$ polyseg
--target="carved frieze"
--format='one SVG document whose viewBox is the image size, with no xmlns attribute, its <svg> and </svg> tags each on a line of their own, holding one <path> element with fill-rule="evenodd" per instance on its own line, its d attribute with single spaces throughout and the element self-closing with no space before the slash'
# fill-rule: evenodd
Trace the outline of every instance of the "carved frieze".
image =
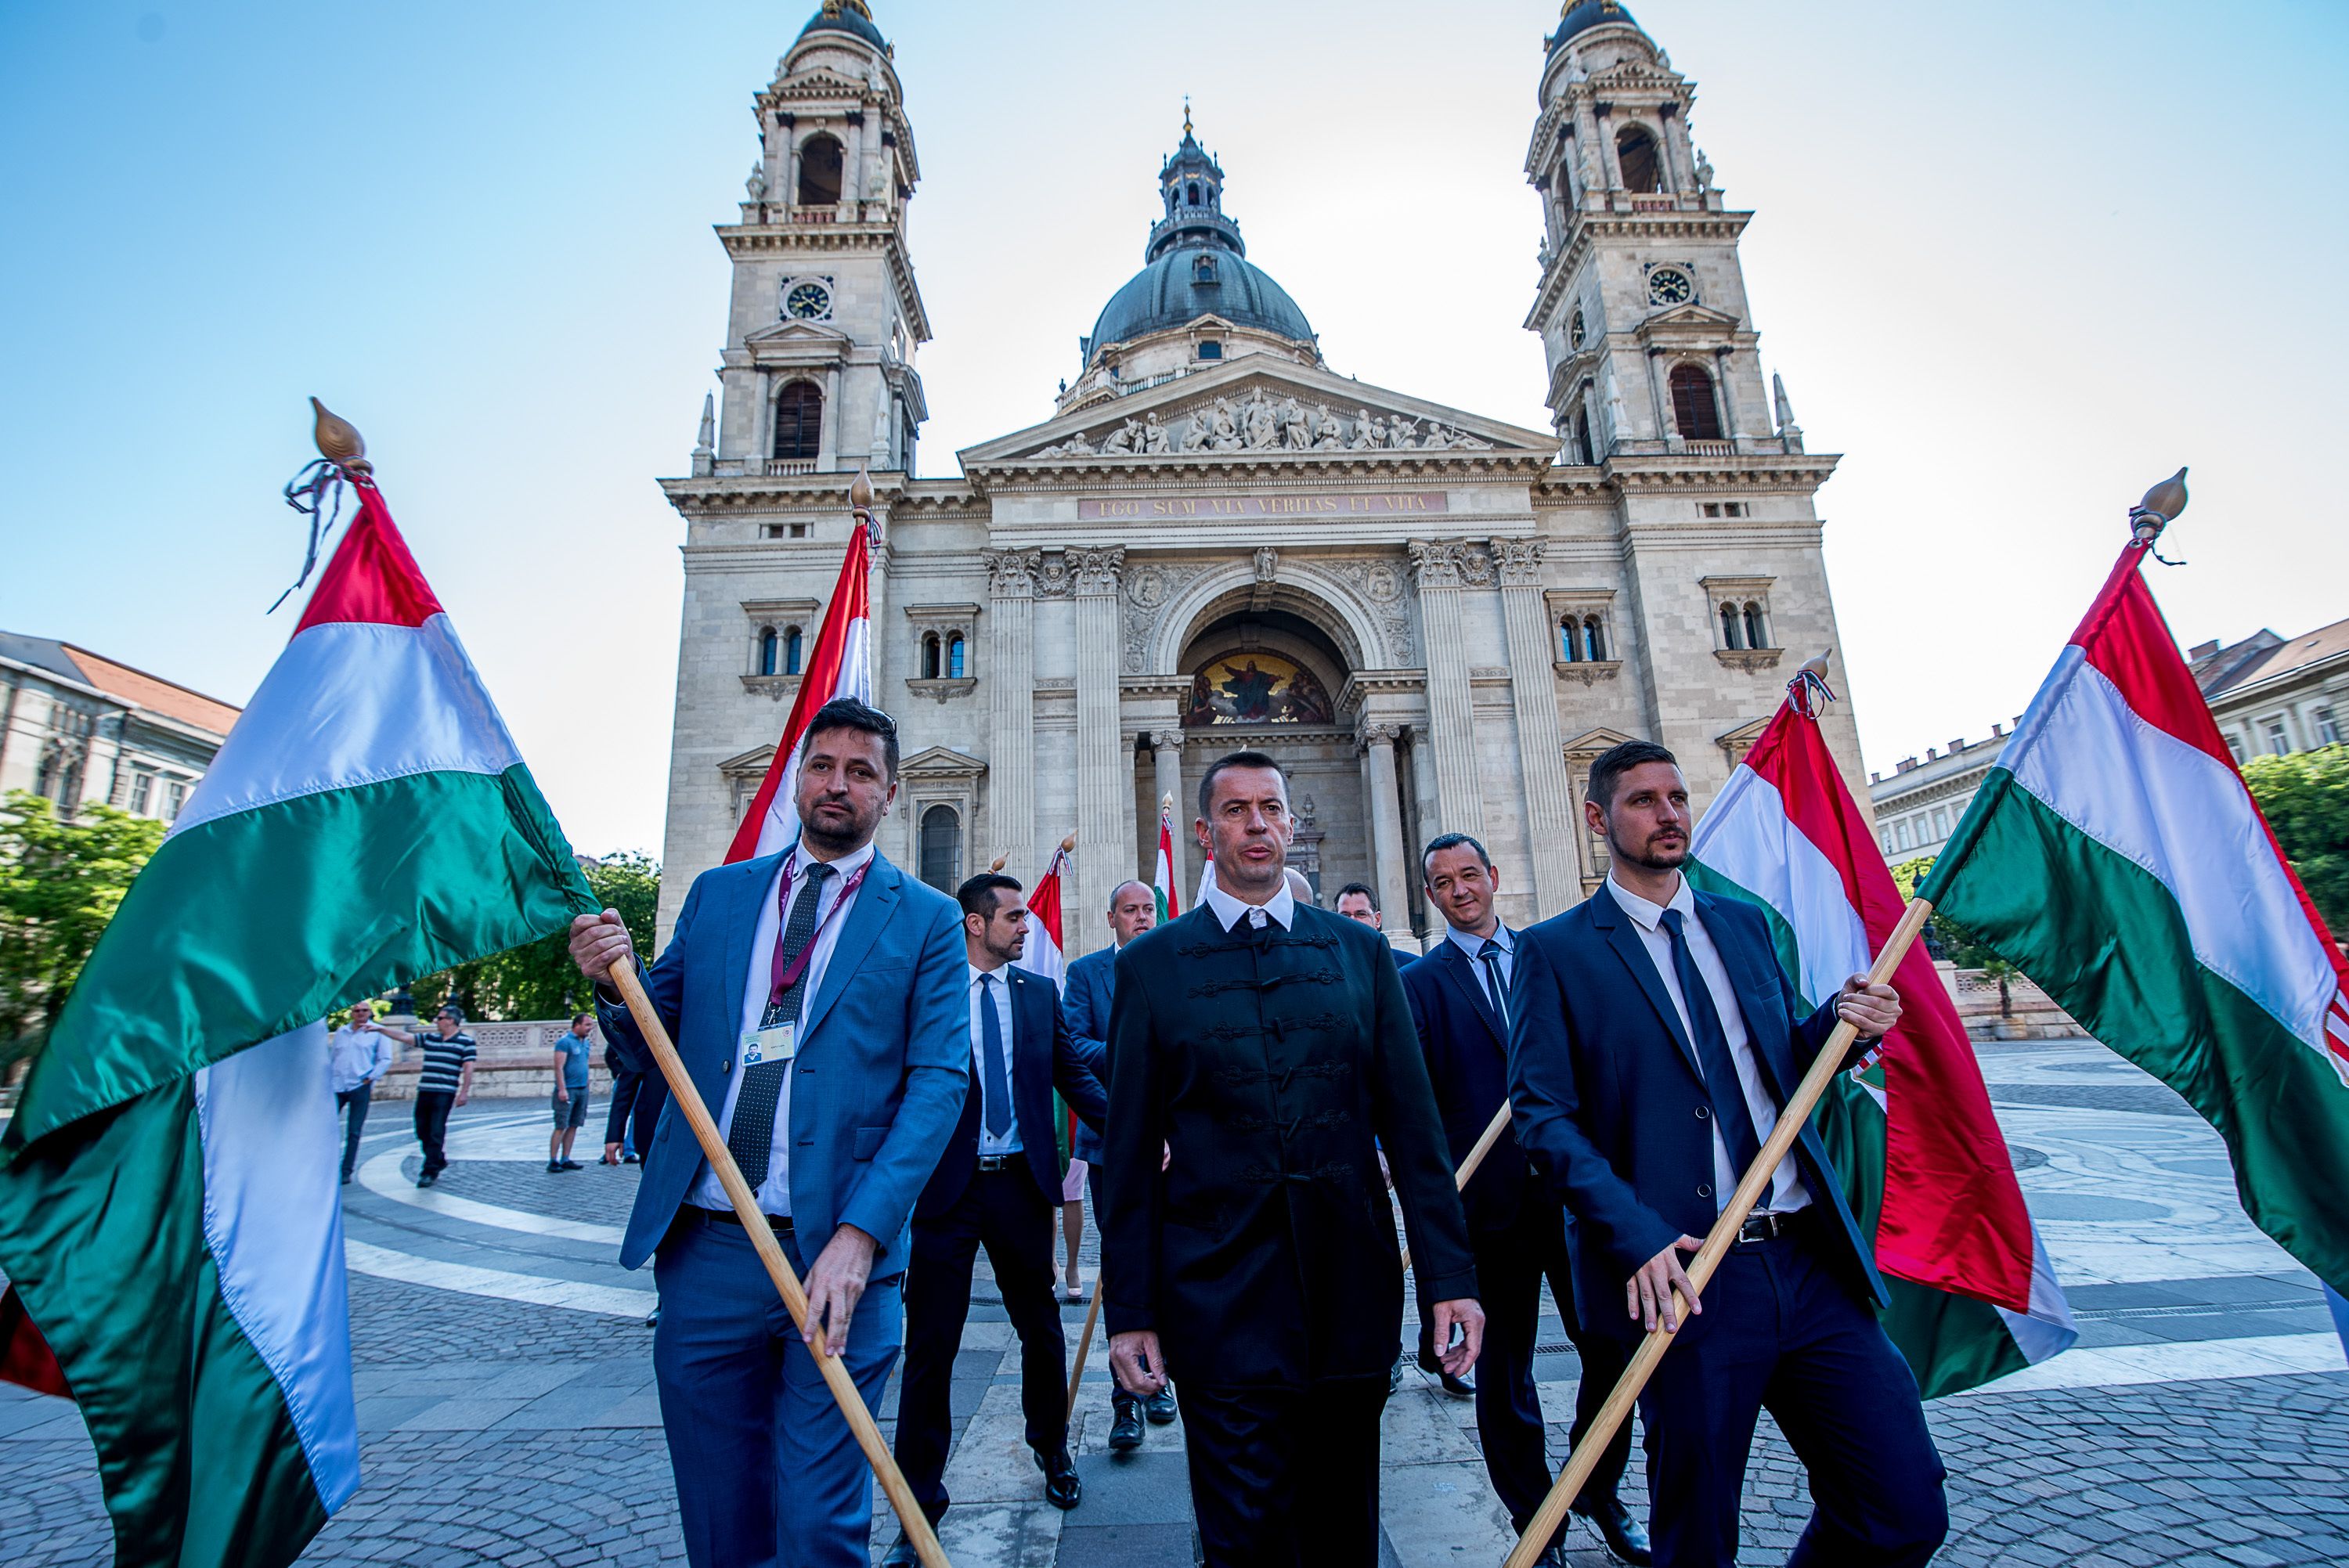
<svg viewBox="0 0 2349 1568">
<path fill-rule="evenodd" d="M 1146 673 L 1149 644 L 1167 606 L 1205 569 L 1199 566 L 1147 562 L 1124 573 L 1126 606 L 1123 617 L 1122 671 L 1128 676 Z"/>
<path fill-rule="evenodd" d="M 1292 394 L 1274 399 L 1259 388 L 1237 397 L 1222 394 L 1161 418 L 1155 409 L 1094 434 L 1081 431 L 1030 455 L 1037 459 L 1162 455 L 1168 453 L 1489 450 L 1493 442 L 1434 420 L 1423 421 L 1401 413 L 1379 414 L 1360 407 L 1349 417 L 1320 402 L 1306 407 Z"/>
<path fill-rule="evenodd" d="M 1388 662 L 1396 667 L 1408 667 L 1414 662 L 1412 621 L 1402 563 L 1389 558 L 1317 561 L 1317 566 L 1349 584 L 1374 614 L 1388 646 Z"/>
</svg>

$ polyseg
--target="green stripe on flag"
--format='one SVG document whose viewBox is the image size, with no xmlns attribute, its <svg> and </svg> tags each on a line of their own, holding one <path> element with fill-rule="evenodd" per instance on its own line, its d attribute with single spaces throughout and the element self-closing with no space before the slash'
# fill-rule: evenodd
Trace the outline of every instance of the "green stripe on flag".
<svg viewBox="0 0 2349 1568">
<path fill-rule="evenodd" d="M 1764 917 L 1775 958 L 1796 995 L 1799 1005 L 1807 1011 L 1818 1005 L 1801 995 L 1803 966 L 1801 962 L 1799 940 L 1793 927 L 1774 905 L 1692 858 L 1682 862 L 1683 876 L 1699 891 L 1744 902 Z"/>
</svg>

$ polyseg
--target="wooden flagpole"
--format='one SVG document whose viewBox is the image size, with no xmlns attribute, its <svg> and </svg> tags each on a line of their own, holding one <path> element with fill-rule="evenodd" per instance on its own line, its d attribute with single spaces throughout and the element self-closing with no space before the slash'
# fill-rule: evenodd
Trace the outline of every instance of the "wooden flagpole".
<svg viewBox="0 0 2349 1568">
<path fill-rule="evenodd" d="M 1455 1173 L 1455 1190 L 1463 1192 L 1483 1161 L 1508 1127 L 1511 1116 L 1511 1106 L 1506 1099 Z M 1411 1254 L 1407 1246 L 1401 1254 L 1402 1268 L 1407 1272 L 1411 1265 Z"/>
<path fill-rule="evenodd" d="M 1069 1382 L 1068 1398 L 1068 1415 L 1073 1418 L 1078 1400 L 1081 1376 L 1095 1333 L 1102 1292 L 1103 1276 L 1097 1272 L 1092 1299 L 1089 1305 Z"/>
<path fill-rule="evenodd" d="M 680 1058 L 631 961 L 612 965 L 608 980 L 620 993 L 668 1085 L 669 1089 L 796 1325 L 806 1330 L 811 1307 L 803 1289 Z M 914 1496 L 854 1384 L 839 1357 L 828 1353 L 820 1336 L 815 1361 L 925 1568 L 951 1568 L 927 1517 Z"/>
<path fill-rule="evenodd" d="M 1700 1295 L 1837 1073 L 1857 1032 L 1848 1022 L 1838 1022 L 1685 1272 L 1692 1286 Z M 1565 1469 L 1506 1561 L 1503 1568 L 1533 1568 L 1656 1367 L 1673 1341 L 1674 1335 L 1660 1326 L 1649 1333 L 1581 1441 L 1575 1446 Z M 1912 899 L 1867 976 L 1870 984 L 1888 984 L 1933 909 L 1930 901 Z M 1671 1294 L 1682 1321 L 1687 1320 L 1688 1305 L 1676 1287 Z"/>
</svg>

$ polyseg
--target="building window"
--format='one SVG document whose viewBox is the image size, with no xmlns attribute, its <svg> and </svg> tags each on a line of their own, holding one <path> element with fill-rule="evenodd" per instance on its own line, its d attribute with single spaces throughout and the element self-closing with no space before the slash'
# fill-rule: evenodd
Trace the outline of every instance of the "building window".
<svg viewBox="0 0 2349 1568">
<path fill-rule="evenodd" d="M 1188 205 L 1196 206 L 1201 204 L 1201 186 L 1195 181 L 1188 183 L 1186 187 L 1186 201 Z"/>
<path fill-rule="evenodd" d="M 1195 284 L 1205 285 L 1216 285 L 1219 282 L 1216 259 L 1212 254 L 1201 253 L 1195 257 L 1193 264 Z"/>
<path fill-rule="evenodd" d="M 1603 625 L 1599 617 L 1594 614 L 1585 617 L 1583 627 L 1587 653 L 1590 662 L 1604 662 L 1609 657 Z"/>
<path fill-rule="evenodd" d="M 1951 826 L 1950 813 L 1947 808 L 1936 809 L 1932 814 L 1933 837 L 1938 840 L 1948 838 Z"/>
<path fill-rule="evenodd" d="M 1915 843 L 1913 824 L 1911 820 L 1904 818 L 1898 822 L 1895 827 L 1898 847 L 1902 850 L 1913 848 Z"/>
<path fill-rule="evenodd" d="M 1223 345 L 1218 341 L 1206 341 L 1199 344 L 1197 347 L 1197 357 L 1201 360 L 1220 360 L 1223 356 Z"/>
<path fill-rule="evenodd" d="M 1618 161 L 1625 190 L 1636 193 L 1658 193 L 1663 191 L 1661 163 L 1656 139 L 1647 129 L 1637 125 L 1627 127 L 1617 135 Z"/>
<path fill-rule="evenodd" d="M 796 379 L 783 387 L 776 401 L 772 457 L 779 459 L 812 459 L 819 457 L 822 440 L 823 393 L 812 382 Z"/>
<path fill-rule="evenodd" d="M 759 635 L 757 673 L 762 676 L 771 676 L 779 673 L 779 637 L 774 628 L 764 628 Z"/>
<path fill-rule="evenodd" d="M 2340 744 L 2341 737 L 2333 708 L 2326 707 L 2313 710 L 2313 722 L 2317 741 L 2321 747 Z"/>
<path fill-rule="evenodd" d="M 941 639 L 936 633 L 925 634 L 921 643 L 921 679 L 940 679 L 941 666 Z"/>
<path fill-rule="evenodd" d="M 1572 422 L 1571 454 L 1578 464 L 1588 465 L 1596 462 L 1587 410 L 1578 408 Z"/>
<path fill-rule="evenodd" d="M 2234 761 L 2239 766 L 2246 760 L 2243 740 L 2236 735 L 2229 734 L 2224 738 Z"/>
<path fill-rule="evenodd" d="M 1672 368 L 1667 381 L 1676 429 L 1685 440 L 1719 440 L 1724 438 L 1711 377 L 1702 366 L 1684 363 Z"/>
<path fill-rule="evenodd" d="M 1587 329 L 1584 313 L 1578 306 L 1572 314 L 1568 328 L 1569 345 L 1572 349 L 1578 350 L 1584 346 L 1587 336 Z"/>
<path fill-rule="evenodd" d="M 1581 640 L 1578 623 L 1571 616 L 1561 622 L 1559 629 L 1560 656 L 1564 662 L 1581 662 Z"/>
<path fill-rule="evenodd" d="M 2280 756 L 2288 754 L 2292 748 L 2286 726 L 2281 718 L 2268 720 L 2265 727 L 2265 748 L 2268 754 Z"/>
<path fill-rule="evenodd" d="M 799 626 L 788 627 L 783 635 L 783 675 L 796 676 L 802 673 L 802 634 Z"/>
<path fill-rule="evenodd" d="M 919 865 L 922 882 L 950 895 L 961 882 L 960 857 L 960 827 L 958 814 L 952 806 L 940 804 L 929 807 L 922 815 L 920 826 Z"/>
<path fill-rule="evenodd" d="M 188 785 L 184 780 L 173 779 L 166 781 L 163 820 L 168 822 L 176 821 L 185 802 L 188 792 Z"/>
<path fill-rule="evenodd" d="M 1719 609 L 1723 647 L 1732 651 L 1743 647 L 1740 614 L 1735 604 L 1723 603 Z"/>
<path fill-rule="evenodd" d="M 843 152 L 841 142 L 828 134 L 820 133 L 808 139 L 801 147 L 799 185 L 796 198 L 798 204 L 805 206 L 837 205 L 843 195 Z"/>
<path fill-rule="evenodd" d="M 129 809 L 132 813 L 142 817 L 150 814 L 154 779 L 153 774 L 141 770 L 134 774 L 129 799 Z"/>
<path fill-rule="evenodd" d="M 946 672 L 947 678 L 960 679 L 966 676 L 966 641 L 957 632 L 948 637 L 947 645 Z"/>
<path fill-rule="evenodd" d="M 1889 829 L 1884 829 L 1879 834 L 1882 851 L 1888 857 L 1895 851 L 1896 846 L 1893 832 Z"/>
<path fill-rule="evenodd" d="M 1758 603 L 1748 602 L 1744 607 L 1743 621 L 1747 646 L 1755 650 L 1774 646 L 1769 638 L 1763 612 Z"/>
</svg>

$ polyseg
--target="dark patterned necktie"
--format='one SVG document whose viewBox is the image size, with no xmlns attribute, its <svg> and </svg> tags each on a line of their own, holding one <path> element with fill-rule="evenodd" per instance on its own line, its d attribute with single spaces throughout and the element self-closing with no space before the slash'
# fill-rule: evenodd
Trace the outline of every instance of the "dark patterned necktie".
<svg viewBox="0 0 2349 1568">
<path fill-rule="evenodd" d="M 1479 951 L 1487 979 L 1488 997 L 1505 1035 L 1509 1031 L 1510 1020 L 1506 988 L 1500 967 L 1500 960 L 1505 952 L 1495 938 L 1487 938 Z"/>
<path fill-rule="evenodd" d="M 781 1088 L 792 1064 L 787 1059 L 771 1059 L 745 1069 L 726 1141 L 748 1185 L 755 1191 L 764 1181 L 771 1161 L 774 1124 Z M 786 971 L 803 955 L 814 934 L 822 886 L 833 872 L 833 866 L 817 861 L 804 868 L 805 882 L 793 901 L 778 944 L 774 973 Z M 762 1028 L 798 1021 L 812 960 L 780 995 L 771 996 L 761 1021 Z"/>
<path fill-rule="evenodd" d="M 1739 1180 L 1759 1156 L 1760 1147 L 1741 1081 L 1732 1059 L 1725 1031 L 1708 985 L 1695 965 L 1685 935 L 1682 912 L 1667 909 L 1660 920 L 1669 937 L 1674 967 L 1687 1013 L 1690 1031 L 1713 1112 Z M 1725 1203 L 1728 1193 L 1718 1194 Z"/>
</svg>

